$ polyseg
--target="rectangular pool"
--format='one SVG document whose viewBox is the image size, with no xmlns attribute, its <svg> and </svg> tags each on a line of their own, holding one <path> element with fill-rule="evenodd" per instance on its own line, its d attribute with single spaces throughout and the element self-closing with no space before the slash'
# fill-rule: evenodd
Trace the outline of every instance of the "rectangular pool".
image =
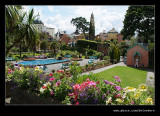
<svg viewBox="0 0 160 116">
<path fill-rule="evenodd" d="M 51 59 L 44 59 L 42 60 L 28 61 L 20 62 L 17 64 L 30 65 L 41 65 L 48 64 L 59 63 L 64 62 L 70 60 L 68 59 L 61 60 Z"/>
</svg>

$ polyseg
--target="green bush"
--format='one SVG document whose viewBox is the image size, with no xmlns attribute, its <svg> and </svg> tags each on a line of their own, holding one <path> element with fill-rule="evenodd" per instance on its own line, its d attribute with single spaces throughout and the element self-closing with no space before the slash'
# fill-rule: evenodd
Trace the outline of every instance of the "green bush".
<svg viewBox="0 0 160 116">
<path fill-rule="evenodd" d="M 105 56 L 104 55 L 103 60 L 109 60 L 110 58 L 110 56 Z"/>
<path fill-rule="evenodd" d="M 77 40 L 77 47 L 82 48 L 87 48 L 95 50 L 97 50 L 97 42 L 89 40 L 86 40 L 81 39 Z"/>
</svg>

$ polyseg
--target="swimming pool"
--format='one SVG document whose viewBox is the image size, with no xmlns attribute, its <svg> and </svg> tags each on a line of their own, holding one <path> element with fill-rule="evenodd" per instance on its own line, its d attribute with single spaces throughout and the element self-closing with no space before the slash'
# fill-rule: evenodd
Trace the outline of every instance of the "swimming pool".
<svg viewBox="0 0 160 116">
<path fill-rule="evenodd" d="M 50 64 L 64 62 L 70 60 L 68 59 L 61 60 L 51 59 L 45 59 L 41 60 L 29 61 L 20 62 L 17 64 L 30 65 L 39 65 Z"/>
</svg>

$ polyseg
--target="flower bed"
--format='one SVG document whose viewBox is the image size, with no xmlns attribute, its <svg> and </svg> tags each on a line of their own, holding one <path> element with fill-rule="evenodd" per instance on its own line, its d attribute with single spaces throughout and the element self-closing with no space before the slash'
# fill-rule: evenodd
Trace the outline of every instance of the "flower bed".
<svg viewBox="0 0 160 116">
<path fill-rule="evenodd" d="M 108 61 L 110 60 L 106 60 L 104 61 L 103 61 L 95 63 L 88 64 L 84 66 L 81 66 L 82 72 L 85 72 L 98 69 L 101 68 L 111 65 L 113 64 Z"/>
<path fill-rule="evenodd" d="M 148 87 L 144 84 L 140 84 L 138 88 L 134 88 L 129 86 L 124 88 L 120 87 L 122 82 L 118 76 L 113 76 L 113 80 L 112 82 L 105 80 L 100 79 L 94 75 L 86 75 L 80 76 L 81 72 L 81 68 L 75 65 L 74 65 L 71 68 L 70 72 L 58 71 L 55 73 L 44 74 L 42 70 L 38 69 L 37 67 L 31 68 L 26 68 L 22 67 L 14 69 L 15 70 L 9 69 L 6 70 L 6 80 L 10 82 L 11 84 L 12 95 L 11 96 L 11 104 L 65 104 L 69 105 L 88 104 L 96 104 L 117 105 L 150 105 L 154 104 L 154 100 L 153 99 L 147 90 L 148 90 Z"/>
<path fill-rule="evenodd" d="M 36 60 L 36 58 L 23 58 L 23 61 L 32 61 Z"/>
<path fill-rule="evenodd" d="M 76 61 L 82 61 L 84 59 L 80 58 L 74 58 L 71 60 Z"/>
</svg>

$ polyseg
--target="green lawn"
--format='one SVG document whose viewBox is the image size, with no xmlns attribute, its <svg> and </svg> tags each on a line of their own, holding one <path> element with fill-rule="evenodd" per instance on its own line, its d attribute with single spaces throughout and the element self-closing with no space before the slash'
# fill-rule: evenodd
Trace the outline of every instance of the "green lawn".
<svg viewBox="0 0 160 116">
<path fill-rule="evenodd" d="M 113 77 L 111 76 L 116 76 L 120 77 L 122 83 L 122 87 L 131 86 L 137 88 L 138 88 L 138 85 L 142 83 L 145 83 L 147 74 L 147 71 L 137 69 L 129 67 L 121 66 L 118 66 L 114 67 L 105 71 L 98 73 L 96 74 L 101 78 L 105 80 L 112 81 L 113 81 Z"/>
</svg>

